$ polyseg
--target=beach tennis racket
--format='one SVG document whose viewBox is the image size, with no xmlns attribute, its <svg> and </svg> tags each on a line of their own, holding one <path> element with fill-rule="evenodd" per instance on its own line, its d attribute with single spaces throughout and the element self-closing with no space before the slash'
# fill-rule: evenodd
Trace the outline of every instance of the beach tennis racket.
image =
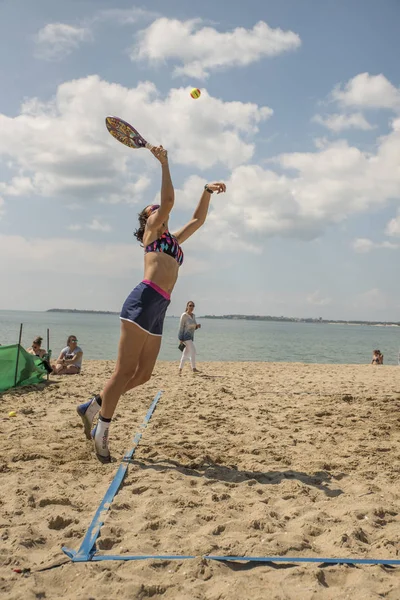
<svg viewBox="0 0 400 600">
<path fill-rule="evenodd" d="M 128 123 L 118 117 L 110 116 L 105 118 L 106 126 L 110 134 L 121 143 L 131 148 L 135 149 L 146 148 L 150 150 L 154 147 L 146 141 L 139 133 L 139 132 Z"/>
</svg>

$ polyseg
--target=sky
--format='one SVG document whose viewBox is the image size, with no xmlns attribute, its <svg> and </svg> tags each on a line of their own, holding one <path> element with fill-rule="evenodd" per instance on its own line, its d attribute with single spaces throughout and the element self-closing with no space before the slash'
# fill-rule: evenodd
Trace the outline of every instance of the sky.
<svg viewBox="0 0 400 600">
<path fill-rule="evenodd" d="M 174 232 L 190 219 L 206 182 L 224 180 L 228 193 L 213 196 L 206 225 L 182 246 L 186 257 L 167 314 L 180 315 L 189 299 L 195 301 L 197 315 L 250 314 L 335 319 L 400 320 L 400 39 L 398 35 L 399 0 L 256 0 L 150 1 L 135 3 L 124 0 L 0 0 L 0 278 L 0 310 L 45 310 L 53 307 L 119 311 L 126 296 L 143 277 L 143 251 L 133 236 L 141 208 L 158 200 L 161 168 L 147 150 L 130 150 L 108 135 L 103 119 L 114 114 L 133 124 L 149 142 L 167 147 L 176 195 L 169 228 Z M 194 86 L 203 92 L 196 101 L 189 94 Z"/>
</svg>

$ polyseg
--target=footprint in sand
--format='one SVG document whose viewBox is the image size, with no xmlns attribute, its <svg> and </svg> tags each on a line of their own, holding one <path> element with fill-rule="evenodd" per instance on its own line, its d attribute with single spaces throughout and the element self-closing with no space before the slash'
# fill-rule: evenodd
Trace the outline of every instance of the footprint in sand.
<svg viewBox="0 0 400 600">
<path fill-rule="evenodd" d="M 112 508 L 114 510 L 129 510 L 131 507 L 132 506 L 128 503 L 113 503 Z"/>
<path fill-rule="evenodd" d="M 250 527 L 256 530 L 263 530 L 264 528 L 264 524 L 262 521 L 258 520 L 254 520 L 250 523 Z"/>
<path fill-rule="evenodd" d="M 132 494 L 138 495 L 142 494 L 148 490 L 149 488 L 146 486 L 139 486 L 137 487 L 136 487 L 131 490 Z"/>
<path fill-rule="evenodd" d="M 163 595 L 167 591 L 167 587 L 159 585 L 149 585 L 141 584 L 136 595 L 131 596 L 140 599 L 146 598 L 157 597 Z"/>
<path fill-rule="evenodd" d="M 99 539 L 97 544 L 99 549 L 104 550 L 109 550 L 113 548 L 117 544 L 121 544 L 121 539 L 123 535 L 123 530 L 118 527 L 104 527 L 101 533 L 101 537 Z"/>
<path fill-rule="evenodd" d="M 36 536 L 34 537 L 30 537 L 23 539 L 20 541 L 20 545 L 28 549 L 34 548 L 35 546 L 42 545 L 46 544 L 47 540 L 45 537 L 41 536 Z"/>
<path fill-rule="evenodd" d="M 99 538 L 97 545 L 100 550 L 111 550 L 115 545 L 120 543 L 122 541 L 121 540 L 117 538 L 105 537 L 103 538 Z"/>
<path fill-rule="evenodd" d="M 50 519 L 48 523 L 48 528 L 50 529 L 59 530 L 64 529 L 68 526 L 73 522 L 73 519 L 69 518 L 65 518 L 61 515 L 57 515 L 56 517 Z"/>
<path fill-rule="evenodd" d="M 61 506 L 71 505 L 71 502 L 69 498 L 44 498 L 39 501 L 39 507 L 45 507 L 49 505 L 63 505 Z"/>
<path fill-rule="evenodd" d="M 149 523 L 144 527 L 144 530 L 150 530 L 155 531 L 159 529 L 160 527 L 160 522 L 158 521 L 153 521 Z"/>
<path fill-rule="evenodd" d="M 212 531 L 212 535 L 219 535 L 225 531 L 226 527 L 223 525 L 219 525 Z"/>
</svg>

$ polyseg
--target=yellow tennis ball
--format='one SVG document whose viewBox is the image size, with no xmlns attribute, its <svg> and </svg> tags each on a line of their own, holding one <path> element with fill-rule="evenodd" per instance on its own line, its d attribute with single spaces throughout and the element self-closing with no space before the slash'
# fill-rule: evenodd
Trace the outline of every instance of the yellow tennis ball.
<svg viewBox="0 0 400 600">
<path fill-rule="evenodd" d="M 17 416 L 15 411 L 10 411 L 8 415 L 10 417 L 15 417 Z"/>
<path fill-rule="evenodd" d="M 196 99 L 200 97 L 201 93 L 200 89 L 196 88 L 193 88 L 190 94 L 193 99 Z"/>
</svg>

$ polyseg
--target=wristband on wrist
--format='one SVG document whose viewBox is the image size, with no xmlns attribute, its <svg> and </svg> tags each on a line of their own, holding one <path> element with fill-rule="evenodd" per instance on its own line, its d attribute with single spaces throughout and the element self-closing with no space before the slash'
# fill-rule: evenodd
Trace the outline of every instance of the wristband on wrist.
<svg viewBox="0 0 400 600">
<path fill-rule="evenodd" d="M 207 184 L 204 187 L 205 191 L 206 191 L 211 194 L 213 194 L 213 190 L 210 189 Z"/>
</svg>

